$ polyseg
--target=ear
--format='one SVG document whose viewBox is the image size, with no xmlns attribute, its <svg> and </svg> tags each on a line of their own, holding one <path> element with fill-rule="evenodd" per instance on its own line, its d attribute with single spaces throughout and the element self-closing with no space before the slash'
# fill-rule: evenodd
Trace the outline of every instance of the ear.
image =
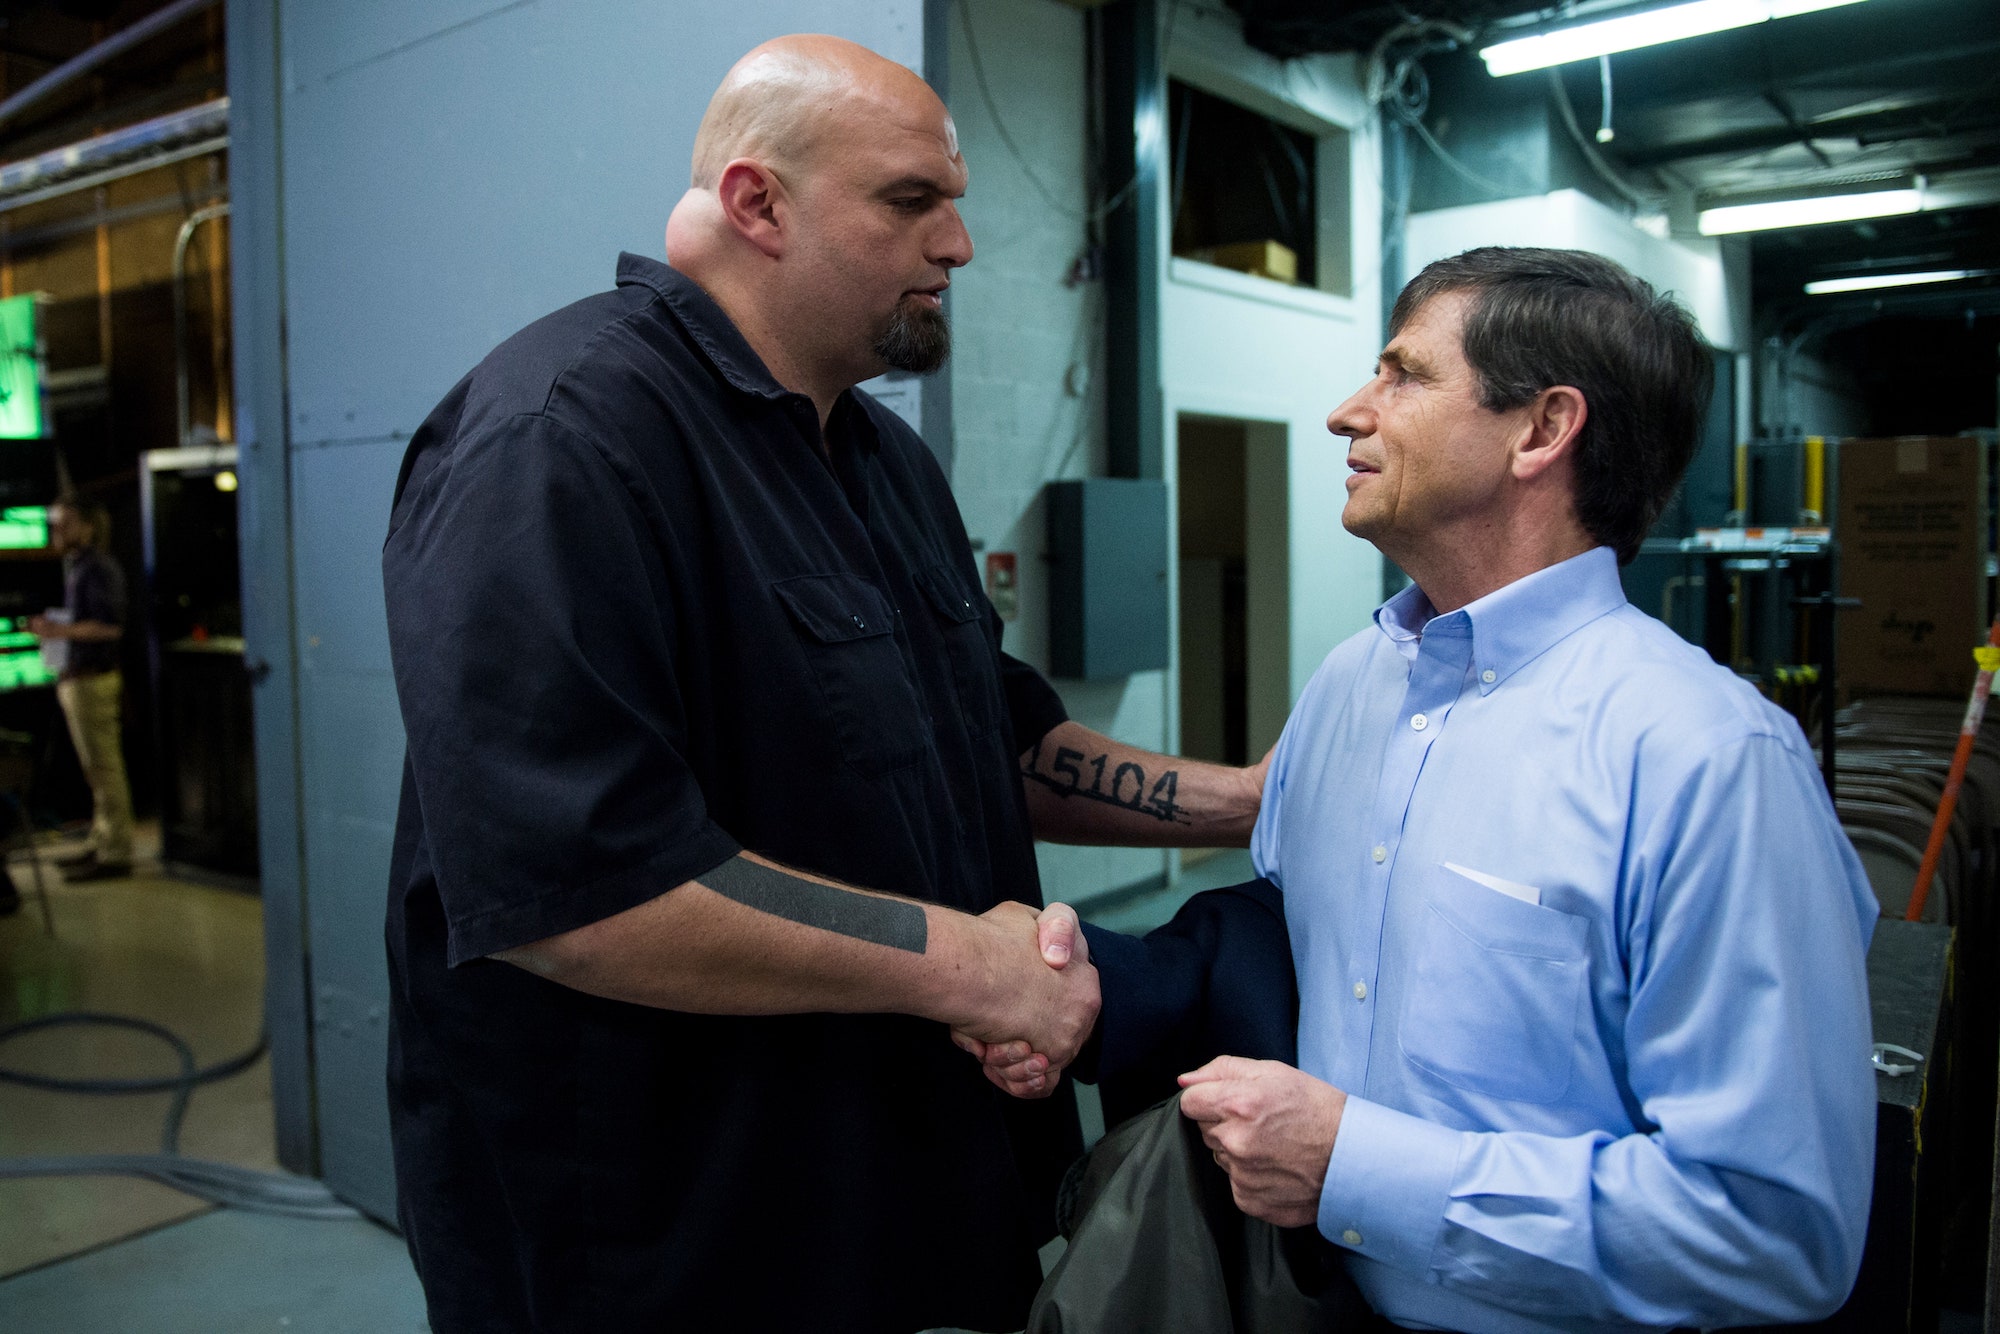
<svg viewBox="0 0 2000 1334">
<path fill-rule="evenodd" d="M 1571 386 L 1559 385 L 1544 390 L 1527 406 L 1523 434 L 1515 446 L 1510 470 L 1519 481 L 1531 481 L 1543 476 L 1551 468 L 1573 457 L 1577 439 L 1588 417 L 1588 405 L 1581 391 Z"/>
<path fill-rule="evenodd" d="M 717 194 L 724 218 L 731 229 L 769 257 L 778 258 L 786 247 L 789 198 L 781 181 L 769 168 L 753 159 L 734 159 L 723 169 L 718 183 Z"/>
</svg>

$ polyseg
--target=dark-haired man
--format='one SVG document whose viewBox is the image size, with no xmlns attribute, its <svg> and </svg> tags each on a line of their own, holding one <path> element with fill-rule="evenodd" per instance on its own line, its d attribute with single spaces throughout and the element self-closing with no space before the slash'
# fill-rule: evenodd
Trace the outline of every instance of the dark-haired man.
<svg viewBox="0 0 2000 1334">
<path fill-rule="evenodd" d="M 1345 527 L 1373 542 L 1416 581 L 1330 656 L 1304 692 L 1276 750 L 1252 847 L 1257 871 L 1281 890 L 1298 980 L 1297 1064 L 1223 1057 L 1181 1077 L 1183 1100 L 1247 1213 L 1283 1226 L 1318 1225 L 1376 1310 L 1400 1326 L 1508 1334 L 1800 1322 L 1837 1308 L 1855 1279 L 1869 1206 L 1874 1114 L 1864 953 L 1878 909 L 1794 722 L 1623 598 L 1617 567 L 1634 554 L 1690 457 L 1708 384 L 1708 356 L 1686 312 L 1607 260 L 1574 251 L 1484 249 L 1432 264 L 1400 296 L 1375 376 L 1328 417 L 1349 448 Z M 1145 1045 L 1146 947 L 1089 930 L 1105 996 L 1101 1032 L 1107 1071 Z"/>
</svg>

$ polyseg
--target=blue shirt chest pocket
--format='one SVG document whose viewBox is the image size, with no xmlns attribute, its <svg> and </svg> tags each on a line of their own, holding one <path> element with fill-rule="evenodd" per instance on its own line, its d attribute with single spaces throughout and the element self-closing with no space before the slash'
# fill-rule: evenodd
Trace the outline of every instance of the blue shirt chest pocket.
<svg viewBox="0 0 2000 1334">
<path fill-rule="evenodd" d="M 864 775 L 879 776 L 919 760 L 930 740 L 926 718 L 908 674 L 894 629 L 894 616 L 887 597 L 868 581 L 850 573 L 798 576 L 775 582 L 771 588 L 798 628 L 800 645 L 822 698 L 826 718 L 848 764 Z"/>
<path fill-rule="evenodd" d="M 1544 1104 L 1559 1100 L 1568 1089 L 1576 1061 L 1578 1028 L 1587 1014 L 1588 924 L 1584 918 L 1524 901 L 1438 865 L 1426 874 L 1414 965 L 1408 976 L 1399 1029 L 1402 1052 L 1412 1065 L 1450 1086 L 1510 1101 Z"/>
</svg>

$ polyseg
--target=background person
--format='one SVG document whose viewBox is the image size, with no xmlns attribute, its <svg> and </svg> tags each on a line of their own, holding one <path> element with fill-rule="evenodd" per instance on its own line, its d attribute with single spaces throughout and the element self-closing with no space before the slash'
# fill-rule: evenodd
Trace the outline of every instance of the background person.
<svg viewBox="0 0 2000 1334">
<path fill-rule="evenodd" d="M 50 548 L 63 556 L 66 622 L 45 616 L 32 617 L 28 627 L 39 639 L 65 641 L 67 653 L 55 688 L 83 772 L 92 794 L 93 814 L 88 849 L 58 860 L 68 881 L 82 881 L 130 875 L 134 818 L 122 747 L 122 677 L 119 651 L 128 607 L 125 576 L 108 551 L 110 519 L 103 506 L 64 497 L 49 507 Z"/>
</svg>

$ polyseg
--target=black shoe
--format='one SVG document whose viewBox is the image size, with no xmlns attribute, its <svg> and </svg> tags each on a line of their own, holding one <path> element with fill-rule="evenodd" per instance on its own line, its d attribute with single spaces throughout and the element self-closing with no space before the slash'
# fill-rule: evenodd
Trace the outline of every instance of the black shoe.
<svg viewBox="0 0 2000 1334">
<path fill-rule="evenodd" d="M 86 847 L 79 850 L 57 856 L 51 859 L 57 868 L 65 871 L 89 865 L 96 861 L 96 854 L 94 849 Z"/>
<path fill-rule="evenodd" d="M 65 882 L 76 883 L 99 880 L 128 878 L 131 874 L 131 862 L 103 862 L 94 856 L 86 863 L 63 871 Z"/>
<path fill-rule="evenodd" d="M 11 916 L 19 911 L 22 903 L 21 897 L 4 865 L 0 863 L 0 917 Z"/>
</svg>

